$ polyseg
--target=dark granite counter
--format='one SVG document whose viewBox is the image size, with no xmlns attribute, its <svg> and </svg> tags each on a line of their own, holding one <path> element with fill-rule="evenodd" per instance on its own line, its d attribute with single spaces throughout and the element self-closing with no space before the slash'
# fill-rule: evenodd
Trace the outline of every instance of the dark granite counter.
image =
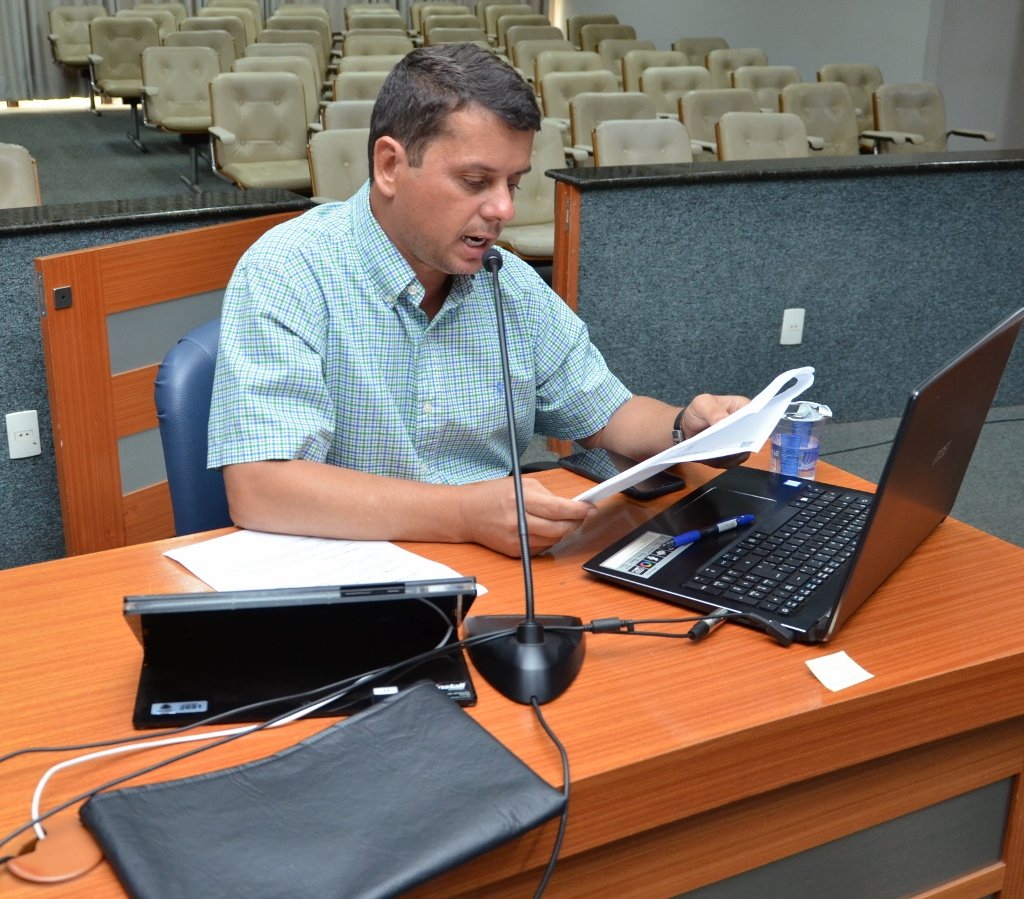
<svg viewBox="0 0 1024 899">
<path fill-rule="evenodd" d="M 940 153 L 887 154 L 852 157 L 834 157 L 664 164 L 643 166 L 619 166 L 557 169 L 546 172 L 550 177 L 583 190 L 705 183 L 799 179 L 804 180 L 887 176 L 905 174 L 1006 170 L 1024 168 L 1024 149 L 995 151 L 964 151 Z"/>
<path fill-rule="evenodd" d="M 173 223 L 179 219 L 184 226 L 193 226 L 207 216 L 222 221 L 234 216 L 247 217 L 307 208 L 313 205 L 308 198 L 285 190 L 275 189 L 225 190 L 143 199 L 119 200 L 76 204 L 48 205 L 0 210 L 0 235 L 25 234 L 37 231 L 71 230 L 98 225 L 105 227 L 138 225 L 153 222 Z"/>
</svg>

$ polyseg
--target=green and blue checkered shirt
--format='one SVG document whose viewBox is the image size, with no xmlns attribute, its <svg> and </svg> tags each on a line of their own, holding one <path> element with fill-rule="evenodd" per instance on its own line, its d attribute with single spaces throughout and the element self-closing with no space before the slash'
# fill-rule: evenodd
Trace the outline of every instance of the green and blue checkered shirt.
<svg viewBox="0 0 1024 899">
<path fill-rule="evenodd" d="M 458 484 L 506 476 L 511 468 L 496 321 L 489 273 L 456 277 L 449 295 L 433 321 L 419 308 L 424 290 L 370 211 L 368 184 L 349 201 L 322 205 L 267 232 L 240 260 L 225 293 L 210 421 L 208 465 L 212 468 L 248 461 L 306 459 L 378 474 L 444 484 Z M 526 263 L 507 253 L 501 278 L 519 448 L 525 448 L 534 432 L 563 439 L 582 438 L 597 432 L 631 394 L 609 371 L 582 323 Z"/>
</svg>

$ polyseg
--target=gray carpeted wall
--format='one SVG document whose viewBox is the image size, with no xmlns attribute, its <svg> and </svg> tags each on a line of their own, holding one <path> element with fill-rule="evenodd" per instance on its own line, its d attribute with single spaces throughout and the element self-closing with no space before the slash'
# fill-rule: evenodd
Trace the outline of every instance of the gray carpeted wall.
<svg viewBox="0 0 1024 899">
<path fill-rule="evenodd" d="M 577 175 L 582 191 L 578 311 L 613 369 L 632 390 L 675 402 L 687 401 L 697 391 L 755 394 L 782 371 L 807 364 L 816 367 L 816 381 L 806 396 L 831 405 L 838 420 L 856 421 L 900 415 L 910 389 L 1024 302 L 1024 260 L 1019 243 L 1024 213 L 1024 164 L 1015 167 L 985 168 L 938 164 L 909 171 L 809 169 L 800 177 L 789 167 L 751 177 L 750 167 L 724 165 L 706 175 L 689 174 L 673 183 L 647 183 L 643 178 L 603 184 L 596 169 Z M 1024 402 L 1024 348 L 1016 348 L 997 399 L 998 405 Z M 779 344 L 783 309 L 806 308 L 803 344 L 796 347 Z"/>
</svg>

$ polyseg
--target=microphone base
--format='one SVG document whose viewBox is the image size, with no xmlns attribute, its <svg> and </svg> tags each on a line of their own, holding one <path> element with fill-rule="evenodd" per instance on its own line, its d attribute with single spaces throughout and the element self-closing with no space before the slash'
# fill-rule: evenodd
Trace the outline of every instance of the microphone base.
<svg viewBox="0 0 1024 899">
<path fill-rule="evenodd" d="M 478 616 L 465 619 L 466 636 L 473 637 L 513 629 L 513 633 L 468 647 L 467 651 L 474 666 L 487 682 L 506 698 L 528 706 L 534 697 L 541 705 L 555 699 L 570 686 L 581 668 L 585 652 L 584 634 L 582 630 L 564 631 L 550 630 L 559 627 L 579 628 L 583 624 L 577 616 L 541 615 L 533 619 L 539 627 L 530 626 L 521 616 Z M 528 629 L 540 634 L 538 641 L 525 641 L 521 638 Z"/>
</svg>

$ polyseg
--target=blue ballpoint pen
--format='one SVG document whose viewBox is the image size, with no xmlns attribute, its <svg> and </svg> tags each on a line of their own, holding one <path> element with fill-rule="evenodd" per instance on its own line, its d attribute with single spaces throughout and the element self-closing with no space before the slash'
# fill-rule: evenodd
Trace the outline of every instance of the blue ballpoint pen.
<svg viewBox="0 0 1024 899">
<path fill-rule="evenodd" d="M 754 522 L 755 516 L 751 514 L 743 514 L 733 518 L 721 521 L 713 525 L 703 528 L 682 533 L 672 538 L 673 546 L 678 547 L 695 542 L 703 538 L 716 535 Z"/>
</svg>

